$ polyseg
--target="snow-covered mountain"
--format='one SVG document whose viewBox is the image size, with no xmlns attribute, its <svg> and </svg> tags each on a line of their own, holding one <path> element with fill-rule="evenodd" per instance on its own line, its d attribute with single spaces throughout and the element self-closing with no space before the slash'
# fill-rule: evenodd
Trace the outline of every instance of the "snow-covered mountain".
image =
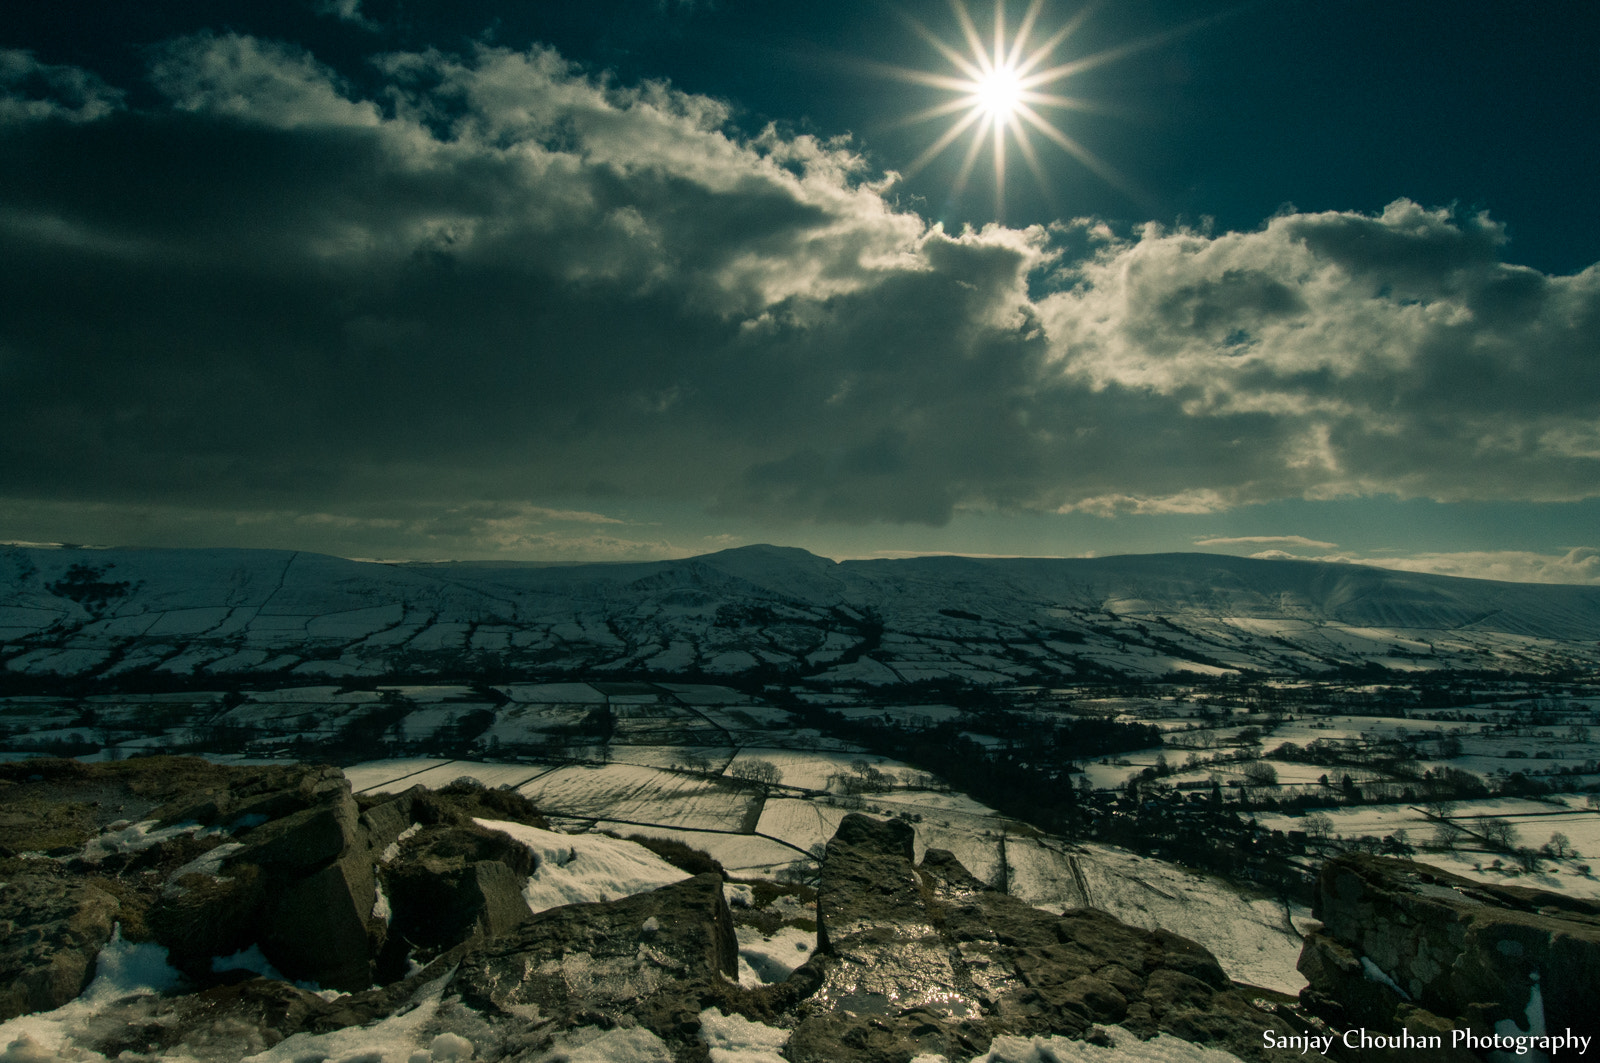
<svg viewBox="0 0 1600 1063">
<path fill-rule="evenodd" d="M 871 685 L 953 678 L 989 684 L 1189 673 L 1316 674 L 1376 664 L 1392 670 L 1475 669 L 1543 673 L 1600 663 L 1600 588 L 1502 583 L 1335 564 L 1196 554 L 1134 555 L 1092 559 L 983 559 L 952 557 L 836 562 L 795 549 L 753 546 L 678 561 L 561 566 L 497 563 L 384 564 L 287 551 L 0 548 L 0 667 L 13 674 L 107 678 L 140 674 L 260 676 L 549 675 L 568 673 L 808 677 L 812 682 Z"/>
</svg>

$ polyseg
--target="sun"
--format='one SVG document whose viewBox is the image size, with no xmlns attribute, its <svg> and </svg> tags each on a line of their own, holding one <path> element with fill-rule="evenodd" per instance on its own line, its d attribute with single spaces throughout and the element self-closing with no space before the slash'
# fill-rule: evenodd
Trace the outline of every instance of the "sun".
<svg viewBox="0 0 1600 1063">
<path fill-rule="evenodd" d="M 949 92 L 952 97 L 906 118 L 908 124 L 950 117 L 950 124 L 902 173 L 909 178 L 965 137 L 969 137 L 952 192 L 961 193 L 986 147 L 990 150 L 994 174 L 996 218 L 1003 221 L 1009 150 L 1016 149 L 1047 195 L 1051 189 L 1033 139 L 1048 140 L 1115 188 L 1133 194 L 1129 182 L 1060 127 L 1045 111 L 1104 110 L 1093 103 L 1055 91 L 1059 83 L 1089 69 L 1170 38 L 1171 32 L 1068 62 L 1052 63 L 1055 52 L 1079 27 L 1089 12 L 1087 7 L 1054 32 L 1036 40 L 1036 28 L 1046 0 L 1032 0 L 1013 33 L 1008 33 L 1004 0 L 995 0 L 993 34 L 985 41 L 963 0 L 951 0 L 966 50 L 953 46 L 907 15 L 908 23 L 954 68 L 951 74 L 895 67 L 885 69 L 889 75 Z"/>
<path fill-rule="evenodd" d="M 975 87 L 973 103 L 984 110 L 991 121 L 1009 122 L 1017 112 L 1017 107 L 1023 101 L 1021 79 L 1010 66 L 1002 66 L 987 73 Z"/>
</svg>

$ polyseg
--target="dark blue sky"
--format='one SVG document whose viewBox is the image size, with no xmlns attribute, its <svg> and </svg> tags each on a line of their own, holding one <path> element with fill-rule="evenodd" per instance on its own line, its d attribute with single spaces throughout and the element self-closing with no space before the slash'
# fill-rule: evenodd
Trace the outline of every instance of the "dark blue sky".
<svg viewBox="0 0 1600 1063">
<path fill-rule="evenodd" d="M 1214 219 L 1221 229 L 1250 229 L 1280 209 L 1376 211 L 1402 195 L 1425 205 L 1488 211 L 1508 228 L 1511 261 L 1555 273 L 1575 272 L 1600 259 L 1600 214 L 1591 203 L 1595 174 L 1600 172 L 1600 10 L 1589 4 L 1330 0 L 1226 4 L 1192 0 L 1119 0 L 1097 5 L 1056 55 L 1063 61 L 1157 41 L 1061 85 L 1059 90 L 1102 106 L 1106 113 L 1072 113 L 1061 124 L 1144 194 L 1129 196 L 1096 177 L 1049 144 L 1040 145 L 1051 187 L 1046 194 L 1017 161 L 1006 199 L 1006 222 L 1015 225 L 1086 214 L 1128 222 Z M 312 2 L 264 4 L 236 0 L 63 2 L 7 5 L 0 13 L 0 41 L 50 62 L 86 66 L 140 96 L 144 47 L 205 27 L 301 43 L 359 86 L 378 82 L 366 58 L 377 52 L 433 47 L 458 52 L 481 40 L 519 49 L 542 42 L 593 71 L 610 71 L 623 83 L 665 78 L 681 89 L 731 102 L 737 124 L 753 132 L 769 121 L 824 137 L 850 132 L 878 167 L 903 170 L 942 127 L 938 121 L 906 126 L 904 117 L 942 94 L 880 76 L 875 64 L 945 71 L 949 65 L 906 25 L 909 15 L 952 44 L 961 36 L 945 0 L 795 4 L 786 0 L 544 0 L 534 3 L 367 0 L 359 9 L 365 24 L 318 15 Z M 966 195 L 953 202 L 948 191 L 959 148 L 903 188 L 903 201 L 950 225 L 994 220 L 992 186 L 982 165 Z M 1080 3 L 1047 3 L 1038 28 L 1050 32 L 1080 12 Z M 993 6 L 975 2 L 969 10 L 987 35 Z M 1013 27 L 1026 5 L 1012 0 L 1008 13 Z"/>
<path fill-rule="evenodd" d="M 925 35 L 967 51 L 951 4 L 753 0 L 146 2 L 65 0 L 0 6 L 0 540 L 303 547 L 351 556 L 582 558 L 678 556 L 763 539 L 839 556 L 901 551 L 1066 554 L 1185 549 L 1343 558 L 1494 577 L 1600 581 L 1600 210 L 1600 8 L 1581 3 L 1129 0 L 1043 3 L 1032 40 L 1078 25 L 1041 66 L 1085 60 L 1084 71 L 1044 87 L 1087 106 L 1043 113 L 1103 166 L 1100 174 L 1034 132 L 1038 178 L 1013 146 L 1000 208 L 986 150 L 961 188 L 962 140 L 919 170 L 913 164 L 959 114 L 908 122 L 951 94 L 890 72 L 956 73 Z M 971 18 L 988 37 L 995 8 L 971 0 Z"/>
</svg>

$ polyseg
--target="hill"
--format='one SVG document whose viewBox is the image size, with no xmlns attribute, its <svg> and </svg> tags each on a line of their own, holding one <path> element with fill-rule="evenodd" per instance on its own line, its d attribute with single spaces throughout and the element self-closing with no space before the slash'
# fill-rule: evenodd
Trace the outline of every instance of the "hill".
<svg viewBox="0 0 1600 1063">
<path fill-rule="evenodd" d="M 627 564 L 377 563 L 294 551 L 0 548 L 0 668 L 13 677 L 123 678 L 200 676 L 349 678 L 448 675 L 501 677 L 591 674 L 802 678 L 817 684 L 873 686 L 941 679 L 987 685 L 1187 674 L 1303 675 L 1454 670 L 1551 675 L 1600 661 L 1600 588 L 1484 581 L 1337 564 L 1196 554 L 1133 555 L 1087 559 L 982 559 L 951 556 L 836 562 L 791 547 L 751 546 L 682 560 Z"/>
</svg>

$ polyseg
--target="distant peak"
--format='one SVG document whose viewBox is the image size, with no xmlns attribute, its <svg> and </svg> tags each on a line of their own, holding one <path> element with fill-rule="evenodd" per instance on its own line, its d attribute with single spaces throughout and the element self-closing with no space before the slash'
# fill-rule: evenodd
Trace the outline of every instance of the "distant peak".
<svg viewBox="0 0 1600 1063">
<path fill-rule="evenodd" d="M 768 558 L 785 560 L 794 563 L 822 563 L 830 566 L 837 563 L 830 559 L 816 555 L 802 548 L 781 546 L 763 543 L 730 548 L 702 556 L 706 559 L 720 558 L 729 560 L 736 559 Z"/>
</svg>

